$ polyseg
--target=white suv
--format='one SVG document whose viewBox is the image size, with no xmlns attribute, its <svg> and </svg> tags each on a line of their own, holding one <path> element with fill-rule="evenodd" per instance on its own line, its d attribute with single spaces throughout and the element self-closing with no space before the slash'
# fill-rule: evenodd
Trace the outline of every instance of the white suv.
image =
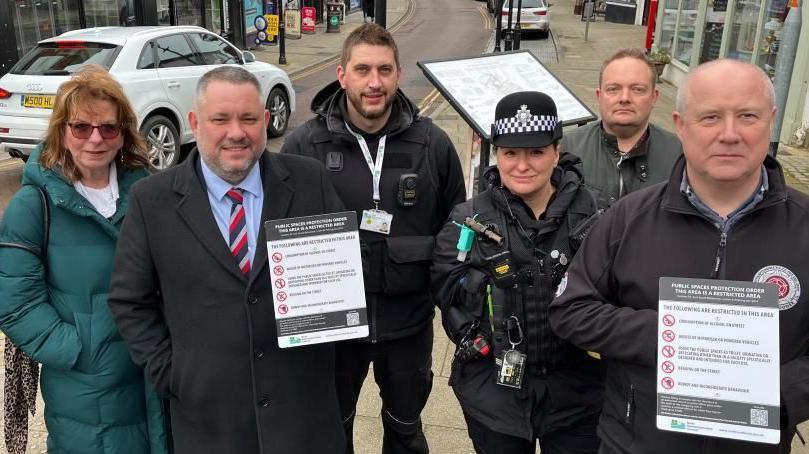
<svg viewBox="0 0 809 454">
<path fill-rule="evenodd" d="M 272 116 L 267 132 L 270 137 L 279 137 L 284 133 L 295 105 L 295 94 L 289 78 L 285 71 L 271 64 L 257 61 L 252 53 L 240 51 L 221 37 L 203 28 L 192 26 L 153 26 L 149 27 L 110 27 L 76 30 L 42 41 L 24 56 L 0 81 L 0 152 L 4 151 L 15 157 L 25 158 L 42 139 L 48 123 L 57 88 L 83 65 L 94 63 L 105 66 L 122 85 L 138 117 L 139 129 L 150 145 L 150 158 L 155 167 L 163 169 L 175 164 L 180 159 L 180 146 L 194 141 L 187 119 L 187 112 L 191 109 L 197 82 L 204 73 L 223 64 L 241 65 L 257 77 L 262 87 L 262 96 Z"/>
</svg>

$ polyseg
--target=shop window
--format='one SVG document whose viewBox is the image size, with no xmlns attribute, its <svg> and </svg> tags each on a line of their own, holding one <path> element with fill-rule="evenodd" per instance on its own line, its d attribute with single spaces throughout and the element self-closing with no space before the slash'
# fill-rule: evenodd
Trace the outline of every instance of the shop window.
<svg viewBox="0 0 809 454">
<path fill-rule="evenodd" d="M 744 61 L 752 61 L 756 39 L 757 26 L 761 5 L 761 0 L 741 0 L 736 3 L 730 26 L 730 34 L 727 51 L 727 57 Z"/>
<path fill-rule="evenodd" d="M 676 29 L 679 6 L 679 0 L 665 0 L 661 25 L 660 40 L 658 46 L 659 48 L 668 50 L 670 54 L 673 48 Z"/>
<path fill-rule="evenodd" d="M 176 19 L 176 25 L 191 25 L 202 26 L 202 11 L 203 7 L 202 0 L 174 0 Z"/>
<path fill-rule="evenodd" d="M 760 29 L 759 47 L 756 51 L 756 56 L 755 63 L 759 66 L 772 78 L 774 77 L 776 58 L 780 48 L 781 36 L 784 22 L 789 9 L 787 0 L 769 0 L 767 4 L 765 22 Z"/>
<path fill-rule="evenodd" d="M 205 6 L 206 28 L 216 33 L 221 35 L 224 30 L 222 26 L 222 0 L 205 0 Z"/>
<path fill-rule="evenodd" d="M 189 33 L 188 35 L 191 39 L 192 43 L 197 47 L 206 65 L 233 64 L 241 64 L 241 59 L 238 52 L 224 41 L 216 36 L 208 34 Z"/>
<path fill-rule="evenodd" d="M 81 28 L 79 14 L 79 0 L 54 0 L 46 1 L 24 0 L 9 0 L 9 4 L 17 43 L 17 53 L 21 56 L 35 47 L 38 41 L 58 35 L 67 31 Z"/>
<path fill-rule="evenodd" d="M 701 63 L 720 58 L 721 46 L 727 9 L 728 5 L 728 0 L 709 0 L 706 11 L 704 31 L 699 61 Z"/>
<path fill-rule="evenodd" d="M 201 64 L 198 57 L 194 52 L 185 38 L 181 33 L 161 38 L 155 40 L 155 45 L 159 68 L 179 67 L 197 65 Z"/>
<path fill-rule="evenodd" d="M 697 8 L 698 3 L 697 0 L 682 0 L 678 16 L 677 27 L 674 44 L 673 58 L 688 66 L 690 63 L 696 26 Z"/>
<path fill-rule="evenodd" d="M 129 19 L 130 13 L 130 7 L 126 1 L 122 0 L 115 1 L 103 0 L 84 0 L 84 6 L 86 22 L 86 27 L 98 27 L 126 25 Z M 130 14 L 134 14 L 134 10 Z"/>
<path fill-rule="evenodd" d="M 171 20 L 171 15 L 170 4 L 169 0 L 157 0 L 157 17 L 158 25 L 172 25 Z"/>
</svg>

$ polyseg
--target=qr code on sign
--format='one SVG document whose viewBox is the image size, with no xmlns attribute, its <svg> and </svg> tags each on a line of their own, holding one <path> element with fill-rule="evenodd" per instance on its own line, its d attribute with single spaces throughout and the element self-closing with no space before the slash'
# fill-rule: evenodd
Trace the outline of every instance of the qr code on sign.
<svg viewBox="0 0 809 454">
<path fill-rule="evenodd" d="M 360 324 L 360 316 L 358 312 L 350 312 L 346 313 L 346 325 L 349 326 L 355 326 Z"/>
<path fill-rule="evenodd" d="M 765 409 L 750 409 L 750 424 L 758 426 L 768 426 L 768 411 Z"/>
</svg>

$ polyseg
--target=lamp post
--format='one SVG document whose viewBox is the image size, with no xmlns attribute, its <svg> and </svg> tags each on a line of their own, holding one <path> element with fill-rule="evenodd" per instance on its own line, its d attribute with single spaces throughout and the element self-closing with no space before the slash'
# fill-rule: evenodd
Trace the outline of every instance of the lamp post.
<svg viewBox="0 0 809 454">
<path fill-rule="evenodd" d="M 374 22 L 384 28 L 386 28 L 386 0 L 370 0 L 375 2 L 374 11 Z"/>
<path fill-rule="evenodd" d="M 497 0 L 496 8 L 496 28 L 495 43 L 494 52 L 501 52 L 500 42 L 502 38 L 502 12 L 503 0 Z"/>
<path fill-rule="evenodd" d="M 285 24 L 284 9 L 283 4 L 285 0 L 279 0 L 278 6 L 279 22 L 279 59 L 278 61 L 279 65 L 287 65 L 287 60 L 285 54 Z"/>
</svg>

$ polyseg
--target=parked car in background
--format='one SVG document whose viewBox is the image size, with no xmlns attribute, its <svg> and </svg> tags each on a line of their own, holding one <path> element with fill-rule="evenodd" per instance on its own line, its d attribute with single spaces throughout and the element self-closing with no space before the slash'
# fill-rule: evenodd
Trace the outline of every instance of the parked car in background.
<svg viewBox="0 0 809 454">
<path fill-rule="evenodd" d="M 271 137 L 283 136 L 295 105 L 295 94 L 287 72 L 271 64 L 257 61 L 251 52 L 242 52 L 221 37 L 203 28 L 192 26 L 152 26 L 148 27 L 110 27 L 76 30 L 39 42 L 37 46 L 23 56 L 0 81 L 0 150 L 24 159 L 42 138 L 47 126 L 57 88 L 83 65 L 95 63 L 106 67 L 122 85 L 138 117 L 139 129 L 148 142 L 151 162 L 158 170 L 169 167 L 179 162 L 181 145 L 195 141 L 186 116 L 192 105 L 197 82 L 205 72 L 223 64 L 240 65 L 258 77 L 262 88 L 262 96 L 271 114 L 271 121 L 266 133 Z"/>
<path fill-rule="evenodd" d="M 523 36 L 530 33 L 538 33 L 541 38 L 548 38 L 550 31 L 550 13 L 546 0 L 522 0 L 520 19 L 520 24 Z M 507 26 L 509 17 L 509 0 L 507 0 L 503 3 L 502 10 L 502 15 L 503 27 Z M 512 9 L 513 15 L 512 24 L 516 23 L 519 0 L 510 0 L 513 4 Z"/>
</svg>

